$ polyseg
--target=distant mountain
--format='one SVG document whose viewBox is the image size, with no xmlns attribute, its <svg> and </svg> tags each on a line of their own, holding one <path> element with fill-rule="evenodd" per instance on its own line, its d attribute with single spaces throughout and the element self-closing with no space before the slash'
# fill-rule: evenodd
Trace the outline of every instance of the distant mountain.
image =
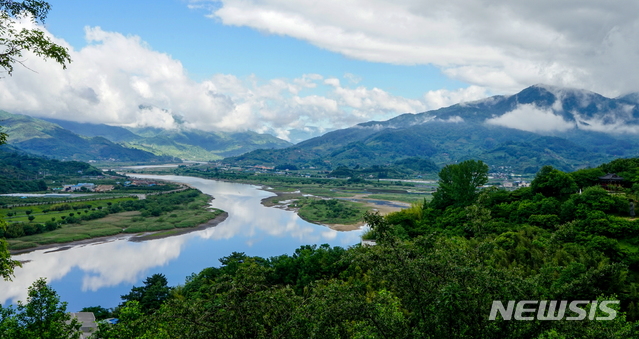
<svg viewBox="0 0 639 339">
<path fill-rule="evenodd" d="M 408 157 L 427 157 L 440 166 L 468 159 L 479 159 L 496 166 L 511 166 L 518 172 L 534 173 L 542 166 L 547 164 L 568 171 L 609 161 L 614 158 L 635 156 L 639 155 L 639 94 L 631 94 L 613 99 L 589 91 L 540 85 L 535 85 L 511 96 L 497 96 L 417 114 L 403 114 L 386 121 L 373 121 L 359 124 L 350 128 L 333 131 L 282 150 L 260 150 L 224 160 L 228 163 L 250 165 L 278 165 L 291 164 L 299 167 L 310 166 L 324 168 L 367 166 L 389 164 Z"/>
<path fill-rule="evenodd" d="M 3 131 L 9 135 L 7 143 L 16 148 L 35 154 L 61 160 L 96 161 L 141 162 L 167 162 L 173 160 L 169 157 L 160 157 L 145 151 L 125 147 L 101 137 L 84 137 L 61 127 L 57 124 L 23 115 L 13 114 L 0 110 L 0 125 Z"/>
<path fill-rule="evenodd" d="M 53 119 L 45 119 L 78 134 L 94 137 L 102 137 L 114 142 L 122 143 L 128 147 L 143 150 L 159 156 L 169 156 L 187 160 L 205 161 L 216 160 L 231 156 L 236 156 L 259 148 L 270 149 L 275 149 L 287 147 L 293 144 L 267 134 L 259 134 L 251 131 L 243 132 L 208 132 L 192 129 L 184 129 L 168 130 L 150 127 L 138 128 L 127 128 L 100 124 L 82 123 Z"/>
<path fill-rule="evenodd" d="M 293 144 L 268 134 L 260 134 L 251 131 L 241 132 L 208 132 L 192 129 L 167 130 L 163 129 L 146 127 L 147 128 L 131 128 L 130 130 L 142 138 L 126 143 L 131 147 L 142 149 L 160 155 L 169 155 L 188 160 L 219 160 L 225 157 L 236 156 L 257 149 L 278 149 L 287 147 Z"/>
<path fill-rule="evenodd" d="M 104 124 L 82 123 L 64 120 L 47 118 L 42 118 L 42 120 L 48 121 L 77 134 L 89 137 L 102 137 L 116 143 L 133 141 L 140 138 L 140 137 L 127 129 L 122 127 L 108 125 Z"/>
</svg>

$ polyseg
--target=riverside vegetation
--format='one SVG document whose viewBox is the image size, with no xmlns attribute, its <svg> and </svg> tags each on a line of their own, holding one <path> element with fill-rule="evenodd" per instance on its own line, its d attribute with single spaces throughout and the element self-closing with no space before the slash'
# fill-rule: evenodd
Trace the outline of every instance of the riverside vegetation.
<svg viewBox="0 0 639 339">
<path fill-rule="evenodd" d="M 173 174 L 199 177 L 211 179 L 259 185 L 270 191 L 277 193 L 277 195 L 263 200 L 264 206 L 274 206 L 285 202 L 287 207 L 298 209 L 299 216 L 309 222 L 321 224 L 357 224 L 363 221 L 362 217 L 364 212 L 372 209 L 371 202 L 377 200 L 408 203 L 429 200 L 437 184 L 426 182 L 415 183 L 396 180 L 365 180 L 358 176 L 351 178 L 337 178 L 292 176 L 301 174 L 284 175 L 269 173 L 249 173 L 231 170 L 224 171 L 206 166 L 192 166 L 175 169 Z M 354 174 L 343 169 L 337 169 L 341 172 Z"/>
<path fill-rule="evenodd" d="M 121 198 L 31 206 L 0 210 L 12 218 L 4 229 L 0 228 L 0 237 L 8 238 L 9 248 L 14 250 L 23 249 L 54 243 L 61 243 L 126 233 L 134 233 L 166 231 L 158 235 L 170 235 L 172 230 L 193 227 L 208 222 L 224 212 L 220 210 L 207 208 L 210 197 L 194 189 L 189 189 L 179 192 L 147 196 L 144 200 L 131 197 Z"/>
<path fill-rule="evenodd" d="M 348 249 L 327 246 L 302 246 L 292 254 L 268 258 L 254 257 L 235 252 L 220 260 L 221 266 L 207 268 L 188 277 L 183 285 L 171 287 L 160 273 L 150 277 L 122 298 L 122 304 L 113 311 L 95 307 L 103 317 L 115 315 L 120 321 L 114 325 L 100 323 L 96 338 L 477 338 L 631 338 L 639 336 L 639 220 L 629 216 L 629 200 L 636 200 L 639 165 L 639 158 L 616 160 L 596 168 L 566 173 L 546 165 L 538 172 L 530 187 L 509 192 L 496 189 L 476 190 L 477 185 L 487 181 L 487 167 L 480 161 L 468 161 L 444 167 L 440 173 L 440 185 L 432 200 L 414 204 L 411 208 L 384 216 L 368 213 L 365 217 L 377 246 L 354 246 Z M 580 321 L 524 321 L 488 320 L 493 300 L 620 300 L 616 318 L 609 321 L 586 320 Z M 628 187 L 607 191 L 596 184 L 600 172 L 615 172 L 628 178 Z M 3 325 L 16 323 L 6 316 Z"/>
</svg>

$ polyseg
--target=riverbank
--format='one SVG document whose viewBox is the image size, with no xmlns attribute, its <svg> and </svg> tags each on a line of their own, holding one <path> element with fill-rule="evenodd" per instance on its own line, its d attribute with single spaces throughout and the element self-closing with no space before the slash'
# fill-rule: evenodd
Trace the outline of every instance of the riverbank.
<svg viewBox="0 0 639 339">
<path fill-rule="evenodd" d="M 46 232 L 7 239 L 10 250 L 15 251 L 30 250 L 50 245 L 56 246 L 81 241 L 115 236 L 128 238 L 130 234 L 147 235 L 153 233 L 164 232 L 168 234 L 182 234 L 184 230 L 195 229 L 215 219 L 226 212 L 216 209 L 210 209 L 210 202 L 212 197 L 195 190 L 189 190 L 175 193 L 149 197 L 139 200 L 110 205 L 100 211 L 95 211 L 90 214 L 83 214 L 83 219 L 75 218 L 72 223 L 67 222 L 59 224 L 57 229 Z M 96 218 L 90 217 L 93 215 L 99 216 Z M 13 228 L 18 225 L 8 225 Z M 67 217 L 67 221 L 73 217 Z"/>
<path fill-rule="evenodd" d="M 337 218 L 338 222 L 325 222 L 323 218 L 318 216 L 323 212 L 318 208 L 309 207 L 307 203 L 303 206 L 299 206 L 298 201 L 313 198 L 325 200 L 332 198 L 307 194 L 303 194 L 299 191 L 277 191 L 270 187 L 262 186 L 261 189 L 276 194 L 276 196 L 266 198 L 261 201 L 262 205 L 268 207 L 273 207 L 295 212 L 305 221 L 317 224 L 323 225 L 337 231 L 350 231 L 359 229 L 366 224 L 361 219 L 354 222 L 347 222 L 353 220 L 353 217 L 343 219 Z M 357 214 L 362 215 L 365 210 L 376 211 L 383 215 L 410 207 L 409 203 L 399 201 L 395 201 L 374 199 L 367 199 L 370 194 L 363 194 L 359 193 L 336 198 L 339 204 L 350 204 L 346 208 L 350 207 L 358 210 Z M 305 211 L 301 209 L 309 209 Z"/>
<path fill-rule="evenodd" d="M 54 250 L 46 252 L 64 251 L 74 247 L 112 242 L 113 241 L 126 239 L 133 242 L 140 242 L 164 238 L 181 235 L 202 230 L 216 226 L 227 219 L 229 213 L 223 212 L 223 213 L 212 219 L 195 227 L 189 228 L 176 229 L 167 231 L 163 231 L 147 232 L 139 234 L 121 233 L 113 235 L 98 237 L 63 243 L 55 243 L 47 244 L 20 250 L 10 250 L 10 255 L 15 255 L 54 248 L 56 249 Z M 168 232 L 175 231 L 172 233 Z"/>
<path fill-rule="evenodd" d="M 334 230 L 347 231 L 359 229 L 364 225 L 362 217 L 365 211 L 376 211 L 383 215 L 410 207 L 411 203 L 430 199 L 432 187 L 422 187 L 422 182 L 405 183 L 400 181 L 377 181 L 371 180 L 355 183 L 342 179 L 320 179 L 265 175 L 238 176 L 226 175 L 215 175 L 215 172 L 193 171 L 184 175 L 225 182 L 255 185 L 266 191 L 276 194 L 276 196 L 263 199 L 262 205 L 268 207 L 274 207 L 295 212 L 304 220 L 313 223 L 326 226 Z M 314 204 L 313 199 L 326 201 Z M 337 199 L 337 202 L 327 202 L 332 199 Z"/>
</svg>

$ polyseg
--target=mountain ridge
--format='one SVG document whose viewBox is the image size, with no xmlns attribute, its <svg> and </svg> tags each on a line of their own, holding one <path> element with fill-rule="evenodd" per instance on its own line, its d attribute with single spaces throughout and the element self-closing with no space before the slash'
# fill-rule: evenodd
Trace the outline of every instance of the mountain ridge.
<svg viewBox="0 0 639 339">
<path fill-rule="evenodd" d="M 152 127 L 141 127 L 137 128 L 113 126 L 102 124 L 80 123 L 71 121 L 47 118 L 42 120 L 53 122 L 69 130 L 79 134 L 104 137 L 114 142 L 118 142 L 128 147 L 137 149 L 152 153 L 158 156 L 169 156 L 189 160 L 206 161 L 219 160 L 229 156 L 236 156 L 260 148 L 283 148 L 293 144 L 267 134 L 260 134 L 251 131 L 239 132 L 208 132 L 195 129 L 189 129 L 183 128 L 170 130 Z"/>
<path fill-rule="evenodd" d="M 511 166 L 517 171 L 535 173 L 542 165 L 549 164 L 562 170 L 569 171 L 609 161 L 614 157 L 639 155 L 639 100 L 633 104 L 635 98 L 639 99 L 639 95 L 630 93 L 619 98 L 608 98 L 594 92 L 546 85 L 533 85 L 513 95 L 500 95 L 415 114 L 405 113 L 385 121 L 369 121 L 344 129 L 333 131 L 282 150 L 256 151 L 239 156 L 225 159 L 225 163 L 247 165 L 282 165 L 289 163 L 301 167 L 371 166 L 377 164 L 390 164 L 403 158 L 414 156 L 428 157 L 440 166 L 472 158 L 482 160 L 496 166 Z"/>
<path fill-rule="evenodd" d="M 101 137 L 84 137 L 63 128 L 55 124 L 36 118 L 24 115 L 9 113 L 5 111 L 0 111 L 0 119 L 2 123 L 2 131 L 8 135 L 7 144 L 32 154 L 60 160 L 93 161 L 144 162 L 169 162 L 173 159 L 167 157 L 159 157 L 148 152 L 134 149 L 130 149 Z"/>
</svg>

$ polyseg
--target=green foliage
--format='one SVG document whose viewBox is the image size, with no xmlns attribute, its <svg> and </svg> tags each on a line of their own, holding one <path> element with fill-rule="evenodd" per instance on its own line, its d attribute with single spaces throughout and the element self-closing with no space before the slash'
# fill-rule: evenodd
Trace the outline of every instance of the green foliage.
<svg viewBox="0 0 639 339">
<path fill-rule="evenodd" d="M 85 307 L 80 310 L 80 312 L 91 312 L 95 315 L 96 321 L 98 321 L 113 317 L 113 313 L 112 310 L 99 306 L 93 306 L 91 307 Z"/>
<path fill-rule="evenodd" d="M 637 178 L 635 178 L 636 172 L 639 167 L 639 158 L 619 158 L 621 159 L 616 159 L 608 163 L 603 164 L 598 167 L 605 173 L 615 173 L 623 177 L 627 180 L 632 179 L 633 181 L 637 181 Z"/>
<path fill-rule="evenodd" d="M 0 237 L 4 236 L 11 239 L 9 241 L 11 249 L 33 247 L 40 244 L 60 243 L 116 234 L 124 232 L 133 233 L 158 231 L 179 228 L 187 228 L 197 226 L 217 217 L 224 212 L 216 209 L 211 211 L 204 209 L 208 205 L 209 197 L 195 190 L 184 191 L 150 196 L 142 200 L 123 198 L 95 201 L 91 203 L 98 206 L 87 212 L 82 213 L 78 210 L 88 206 L 87 202 L 65 204 L 60 206 L 61 211 L 53 217 L 49 217 L 53 212 L 46 215 L 37 213 L 39 206 L 34 207 L 35 221 L 43 223 L 30 224 L 15 222 L 11 223 L 6 230 L 0 229 Z M 187 208 L 189 204 L 197 205 L 199 209 L 194 211 Z M 173 218 L 162 218 L 169 212 L 179 217 Z M 76 210 L 71 217 L 68 210 Z M 148 212 L 148 218 L 140 217 Z M 106 202 L 112 202 L 109 207 Z M 123 211 L 127 213 L 118 214 Z"/>
<path fill-rule="evenodd" d="M 431 160 L 418 157 L 410 157 L 395 162 L 395 165 L 402 166 L 417 172 L 424 173 L 434 173 L 438 171 L 439 167 Z"/>
<path fill-rule="evenodd" d="M 578 188 L 584 188 L 593 186 L 598 185 L 599 181 L 599 177 L 605 176 L 607 174 L 600 168 L 590 168 L 586 169 L 582 169 L 569 173 L 569 174 L 574 180 Z"/>
<path fill-rule="evenodd" d="M 556 169 L 551 166 L 544 166 L 537 174 L 535 178 L 531 183 L 531 188 L 533 193 L 540 193 L 547 197 L 551 197 L 564 198 L 577 191 L 578 187 L 574 180 L 570 175 Z"/>
<path fill-rule="evenodd" d="M 47 285 L 45 279 L 38 279 L 29 289 L 26 305 L 19 301 L 16 309 L 11 306 L 5 309 L 0 306 L 0 332 L 5 338 L 25 339 L 36 338 L 49 339 L 68 338 L 80 338 L 80 331 L 81 325 L 76 319 L 71 317 L 66 311 L 66 302 L 60 302 L 59 297 L 56 292 Z"/>
<path fill-rule="evenodd" d="M 40 57 L 47 59 L 52 59 L 66 69 L 66 64 L 71 62 L 68 49 L 56 44 L 39 29 L 28 29 L 24 28 L 19 30 L 15 27 L 14 19 L 19 18 L 28 18 L 34 23 L 44 21 L 50 9 L 50 5 L 46 1 L 30 0 L 24 1 L 0 1 L 0 29 L 3 33 L 0 43 L 4 48 L 0 60 L 0 67 L 4 68 L 10 76 L 16 63 L 23 65 L 24 61 L 22 60 L 24 51 L 29 51 Z"/>
<path fill-rule="evenodd" d="M 449 204 L 422 202 L 413 204 L 410 208 L 384 216 L 368 213 L 363 218 L 378 242 L 376 246 L 356 246 L 346 249 L 327 246 L 301 246 L 295 253 L 266 259 L 235 252 L 221 259 L 221 266 L 207 268 L 189 277 L 184 285 L 176 288 L 165 298 L 150 298 L 162 301 L 152 306 L 153 312 L 142 306 L 142 288 L 135 287 L 128 302 L 120 308 L 120 324 L 100 326 L 99 337 L 106 338 L 275 338 L 639 338 L 639 287 L 639 221 L 627 217 L 628 199 L 622 194 L 612 194 L 599 187 L 587 187 L 579 194 L 562 191 L 561 182 L 566 183 L 569 190 L 575 190 L 573 177 L 552 168 L 545 168 L 538 173 L 535 186 L 510 192 L 489 188 L 477 192 L 474 184 L 464 184 L 466 194 L 447 193 Z M 494 300 L 619 300 L 618 317 L 611 321 L 524 321 L 486 320 Z"/>
<path fill-rule="evenodd" d="M 153 313 L 160 308 L 161 305 L 169 296 L 171 289 L 167 284 L 168 283 L 166 277 L 162 274 L 155 274 L 144 280 L 144 286 L 137 287 L 133 287 L 130 293 L 121 296 L 124 304 L 132 301 L 136 301 L 145 314 L 149 314 Z"/>
<path fill-rule="evenodd" d="M 7 280 L 11 280 L 15 267 L 21 267 L 21 264 L 17 261 L 11 259 L 7 243 L 4 239 L 0 238 L 0 278 Z M 2 228 L 7 227 L 3 220 L 0 219 L 0 231 L 2 231 Z"/>
<path fill-rule="evenodd" d="M 299 216 L 305 220 L 319 223 L 342 224 L 353 224 L 359 222 L 363 213 L 367 208 L 352 202 L 335 199 L 328 199 L 328 200 L 312 198 L 301 198 L 291 205 L 300 208 L 298 212 Z"/>
<path fill-rule="evenodd" d="M 483 185 L 488 181 L 488 166 L 481 161 L 468 160 L 457 164 L 447 165 L 440 171 L 439 176 L 440 177 L 438 190 L 433 195 L 433 205 L 444 207 L 449 205 L 464 206 L 469 204 L 477 197 L 477 189 Z"/>
</svg>

